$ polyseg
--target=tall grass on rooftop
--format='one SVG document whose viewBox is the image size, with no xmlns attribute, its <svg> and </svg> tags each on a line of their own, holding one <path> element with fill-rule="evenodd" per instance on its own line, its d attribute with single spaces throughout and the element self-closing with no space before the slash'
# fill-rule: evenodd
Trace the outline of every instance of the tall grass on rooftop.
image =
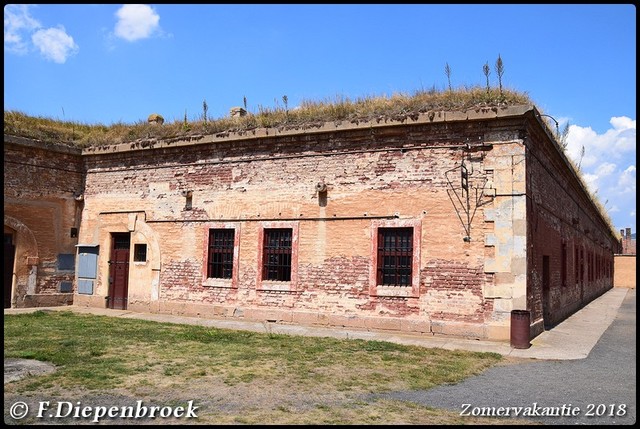
<svg viewBox="0 0 640 429">
<path fill-rule="evenodd" d="M 161 125 L 149 124 L 145 119 L 132 124 L 118 122 L 110 125 L 81 123 L 81 122 L 30 116 L 19 111 L 4 111 L 4 134 L 82 147 L 118 144 L 144 139 L 172 139 L 207 134 L 236 131 L 246 131 L 261 127 L 271 128 L 306 127 L 318 126 L 325 122 L 338 121 L 350 121 L 354 122 L 385 119 L 401 119 L 420 113 L 436 110 L 464 110 L 473 108 L 532 103 L 527 94 L 509 90 L 502 91 L 475 86 L 459 88 L 453 91 L 419 90 L 412 94 L 396 93 L 390 96 L 383 95 L 360 97 L 354 100 L 340 95 L 335 97 L 317 101 L 303 100 L 297 108 L 289 109 L 287 103 L 273 107 L 259 106 L 257 112 L 238 118 L 224 117 L 216 119 L 205 117 L 192 121 L 177 120 Z"/>
<path fill-rule="evenodd" d="M 453 90 L 442 91 L 435 88 L 415 90 L 412 94 L 396 93 L 390 95 L 372 95 L 359 97 L 354 100 L 340 95 L 319 100 L 302 100 L 297 108 L 288 109 L 288 100 L 283 97 L 284 106 L 267 107 L 260 105 L 256 113 L 237 118 L 225 117 L 214 119 L 206 117 L 207 105 L 203 102 L 204 114 L 200 120 L 188 121 L 187 116 L 162 125 L 150 124 L 145 119 L 132 124 L 118 122 L 110 125 L 92 124 L 41 117 L 34 117 L 18 111 L 4 111 L 4 134 L 81 147 L 101 146 L 132 142 L 142 140 L 161 140 L 185 138 L 199 135 L 249 131 L 258 128 L 304 128 L 320 126 L 326 122 L 354 122 L 389 119 L 400 120 L 430 111 L 462 111 L 476 108 L 526 104 L 534 104 L 528 94 L 504 88 L 501 81 L 504 70 L 500 56 L 496 64 L 496 72 L 500 80 L 500 88 L 489 88 L 487 63 L 484 72 L 487 78 L 487 86 L 463 86 Z M 589 196 L 614 231 L 610 217 L 595 195 Z M 569 160 L 585 189 L 588 189 L 578 168 Z M 560 135 L 556 135 L 556 143 L 564 150 Z M 243 100 L 246 109 L 246 95 Z"/>
</svg>

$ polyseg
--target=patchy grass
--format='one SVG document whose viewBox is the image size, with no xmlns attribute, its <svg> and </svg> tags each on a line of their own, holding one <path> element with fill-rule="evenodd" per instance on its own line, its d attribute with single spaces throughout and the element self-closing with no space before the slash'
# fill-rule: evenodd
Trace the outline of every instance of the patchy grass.
<svg viewBox="0 0 640 429">
<path fill-rule="evenodd" d="M 302 412 L 285 406 L 281 406 L 267 413 L 257 410 L 253 410 L 240 416 L 233 416 L 218 414 L 211 423 L 228 424 L 259 424 L 334 425 L 339 424 L 362 425 L 467 425 L 531 425 L 537 423 L 530 421 L 522 420 L 479 417 L 463 417 L 457 412 L 432 408 L 409 402 L 385 399 L 372 402 L 357 401 L 347 405 L 335 406 L 318 406 L 314 409 Z"/>
<path fill-rule="evenodd" d="M 60 386 L 99 389 L 133 385 L 140 377 L 161 379 L 163 383 L 181 382 L 213 375 L 228 385 L 259 381 L 287 380 L 301 388 L 322 388 L 342 391 L 377 392 L 393 389 L 425 389 L 445 383 L 455 383 L 500 361 L 500 355 L 423 348 L 376 341 L 346 340 L 236 331 L 198 326 L 171 324 L 60 312 L 36 312 L 24 315 L 5 315 L 5 357 L 27 358 L 50 362 L 60 367 L 57 372 L 40 378 L 32 385 L 24 385 L 23 390 L 32 390 L 46 382 Z"/>
<path fill-rule="evenodd" d="M 501 361 L 501 356 L 496 354 L 431 349 L 377 341 L 349 340 L 268 334 L 71 313 L 66 311 L 47 312 L 37 311 L 31 314 L 5 315 L 4 334 L 4 356 L 48 361 L 58 366 L 56 373 L 23 379 L 5 386 L 5 402 L 25 399 L 94 402 L 104 406 L 130 405 L 139 399 L 161 404 L 179 404 L 192 400 L 201 407 L 198 423 L 233 424 L 307 424 L 314 423 L 335 424 L 422 423 L 437 424 L 488 423 L 487 419 L 470 420 L 450 411 L 440 411 L 401 401 L 378 399 L 362 400 L 370 394 L 396 390 L 426 389 L 446 383 L 456 383 Z"/>
<path fill-rule="evenodd" d="M 289 109 L 282 106 L 270 107 L 259 106 L 258 111 L 239 118 L 226 117 L 215 119 L 188 121 L 179 119 L 159 125 L 149 124 L 146 118 L 133 124 L 117 123 L 109 125 L 91 124 L 40 117 L 32 117 L 18 111 L 4 111 L 4 134 L 12 135 L 82 147 L 116 144 L 145 139 L 176 139 L 199 135 L 214 134 L 235 131 L 246 131 L 258 128 L 302 128 L 318 126 L 330 121 L 348 121 L 353 122 L 389 119 L 402 119 L 433 110 L 464 110 L 479 107 L 487 107 L 520 104 L 533 104 L 527 94 L 509 90 L 501 91 L 479 87 L 464 87 L 453 91 L 417 91 L 412 94 L 395 94 L 389 97 L 383 96 L 362 97 L 355 100 L 339 96 L 321 101 L 303 100 L 297 108 Z"/>
</svg>

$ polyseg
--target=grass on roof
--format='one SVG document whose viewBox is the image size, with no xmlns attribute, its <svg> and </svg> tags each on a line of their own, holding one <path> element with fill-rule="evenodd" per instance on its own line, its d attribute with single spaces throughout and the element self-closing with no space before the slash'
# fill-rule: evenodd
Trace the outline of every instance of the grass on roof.
<svg viewBox="0 0 640 429">
<path fill-rule="evenodd" d="M 79 147 L 101 146 L 131 142 L 143 139 L 163 140 L 185 138 L 191 136 L 244 131 L 260 128 L 308 128 L 322 125 L 326 122 L 341 121 L 357 122 L 384 119 L 402 120 L 429 111 L 461 111 L 482 107 L 496 107 L 509 105 L 534 104 L 528 94 L 512 90 L 474 86 L 459 88 L 451 91 L 419 90 L 410 95 L 399 93 L 389 96 L 375 96 L 361 97 L 354 100 L 340 96 L 322 101 L 303 100 L 297 108 L 289 109 L 279 105 L 273 108 L 260 106 L 257 112 L 238 118 L 227 117 L 204 120 L 204 117 L 195 121 L 175 120 L 171 123 L 151 124 L 146 120 L 141 120 L 133 124 L 115 123 L 111 125 L 93 124 L 30 116 L 18 111 L 4 111 L 4 134 Z M 589 196 L 613 231 L 613 224 L 605 208 L 596 196 L 587 191 Z M 585 190 L 589 189 L 580 171 L 572 161 L 567 157 Z"/>
<path fill-rule="evenodd" d="M 298 107 L 290 109 L 280 106 L 273 108 L 259 106 L 257 112 L 238 118 L 225 117 L 206 121 L 202 118 L 195 121 L 176 120 L 171 123 L 166 122 L 162 125 L 150 124 L 144 119 L 133 124 L 117 123 L 109 125 L 93 124 L 30 116 L 18 111 L 4 111 L 4 134 L 81 147 L 110 145 L 130 142 L 142 139 L 172 139 L 234 131 L 246 131 L 258 128 L 304 128 L 318 126 L 330 121 L 347 121 L 356 122 L 380 119 L 404 119 L 424 112 L 435 111 L 467 110 L 472 108 L 524 104 L 533 104 L 527 94 L 510 90 L 489 89 L 482 87 L 465 87 L 451 91 L 424 90 L 416 91 L 413 95 L 395 94 L 389 97 L 383 96 L 362 97 L 355 100 L 339 96 L 322 101 L 302 101 Z"/>
<path fill-rule="evenodd" d="M 125 143 L 143 139 L 153 139 L 160 140 L 185 138 L 190 136 L 245 131 L 260 128 L 305 128 L 320 126 L 326 122 L 341 121 L 357 122 L 384 119 L 402 120 L 428 111 L 461 111 L 482 107 L 496 107 L 508 105 L 533 104 L 528 94 L 512 90 L 475 86 L 462 87 L 452 91 L 418 90 L 411 95 L 400 93 L 389 96 L 375 96 L 361 97 L 354 100 L 340 96 L 322 101 L 303 100 L 297 108 L 290 109 L 280 106 L 272 108 L 260 106 L 257 112 L 236 118 L 226 117 L 210 120 L 201 119 L 194 121 L 178 120 L 160 125 L 141 120 L 133 124 L 119 122 L 110 125 L 92 124 L 41 117 L 33 117 L 18 111 L 4 111 L 4 134 L 80 147 L 101 146 Z M 589 194 L 592 201 L 597 207 L 613 231 L 612 221 L 597 196 Z M 584 188 L 588 189 L 578 168 L 570 161 Z"/>
</svg>

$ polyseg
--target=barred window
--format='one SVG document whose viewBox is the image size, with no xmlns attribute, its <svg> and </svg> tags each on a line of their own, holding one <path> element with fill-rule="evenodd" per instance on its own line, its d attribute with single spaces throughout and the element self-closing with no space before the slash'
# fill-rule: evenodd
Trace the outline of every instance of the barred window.
<svg viewBox="0 0 640 429">
<path fill-rule="evenodd" d="M 210 229 L 209 232 L 208 259 L 207 278 L 220 278 L 231 279 L 233 272 L 233 261 L 234 251 L 235 229 Z"/>
<path fill-rule="evenodd" d="M 146 262 L 147 260 L 147 245 L 145 244 L 134 244 L 134 262 Z"/>
<path fill-rule="evenodd" d="M 412 286 L 413 240 L 413 227 L 407 227 L 405 228 L 378 228 L 377 285 L 405 286 Z"/>
<path fill-rule="evenodd" d="M 264 229 L 263 261 L 262 280 L 291 281 L 292 242 L 293 229 L 289 228 L 277 228 L 273 229 Z"/>
</svg>

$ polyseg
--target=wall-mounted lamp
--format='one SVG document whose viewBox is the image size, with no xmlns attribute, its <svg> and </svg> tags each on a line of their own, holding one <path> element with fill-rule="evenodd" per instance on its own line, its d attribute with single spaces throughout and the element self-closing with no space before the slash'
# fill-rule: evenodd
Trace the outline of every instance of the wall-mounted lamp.
<svg viewBox="0 0 640 429">
<path fill-rule="evenodd" d="M 323 180 L 322 182 L 318 182 L 315 187 L 316 193 L 317 191 L 319 206 L 322 207 L 326 207 L 327 205 L 327 187 Z"/>
</svg>

